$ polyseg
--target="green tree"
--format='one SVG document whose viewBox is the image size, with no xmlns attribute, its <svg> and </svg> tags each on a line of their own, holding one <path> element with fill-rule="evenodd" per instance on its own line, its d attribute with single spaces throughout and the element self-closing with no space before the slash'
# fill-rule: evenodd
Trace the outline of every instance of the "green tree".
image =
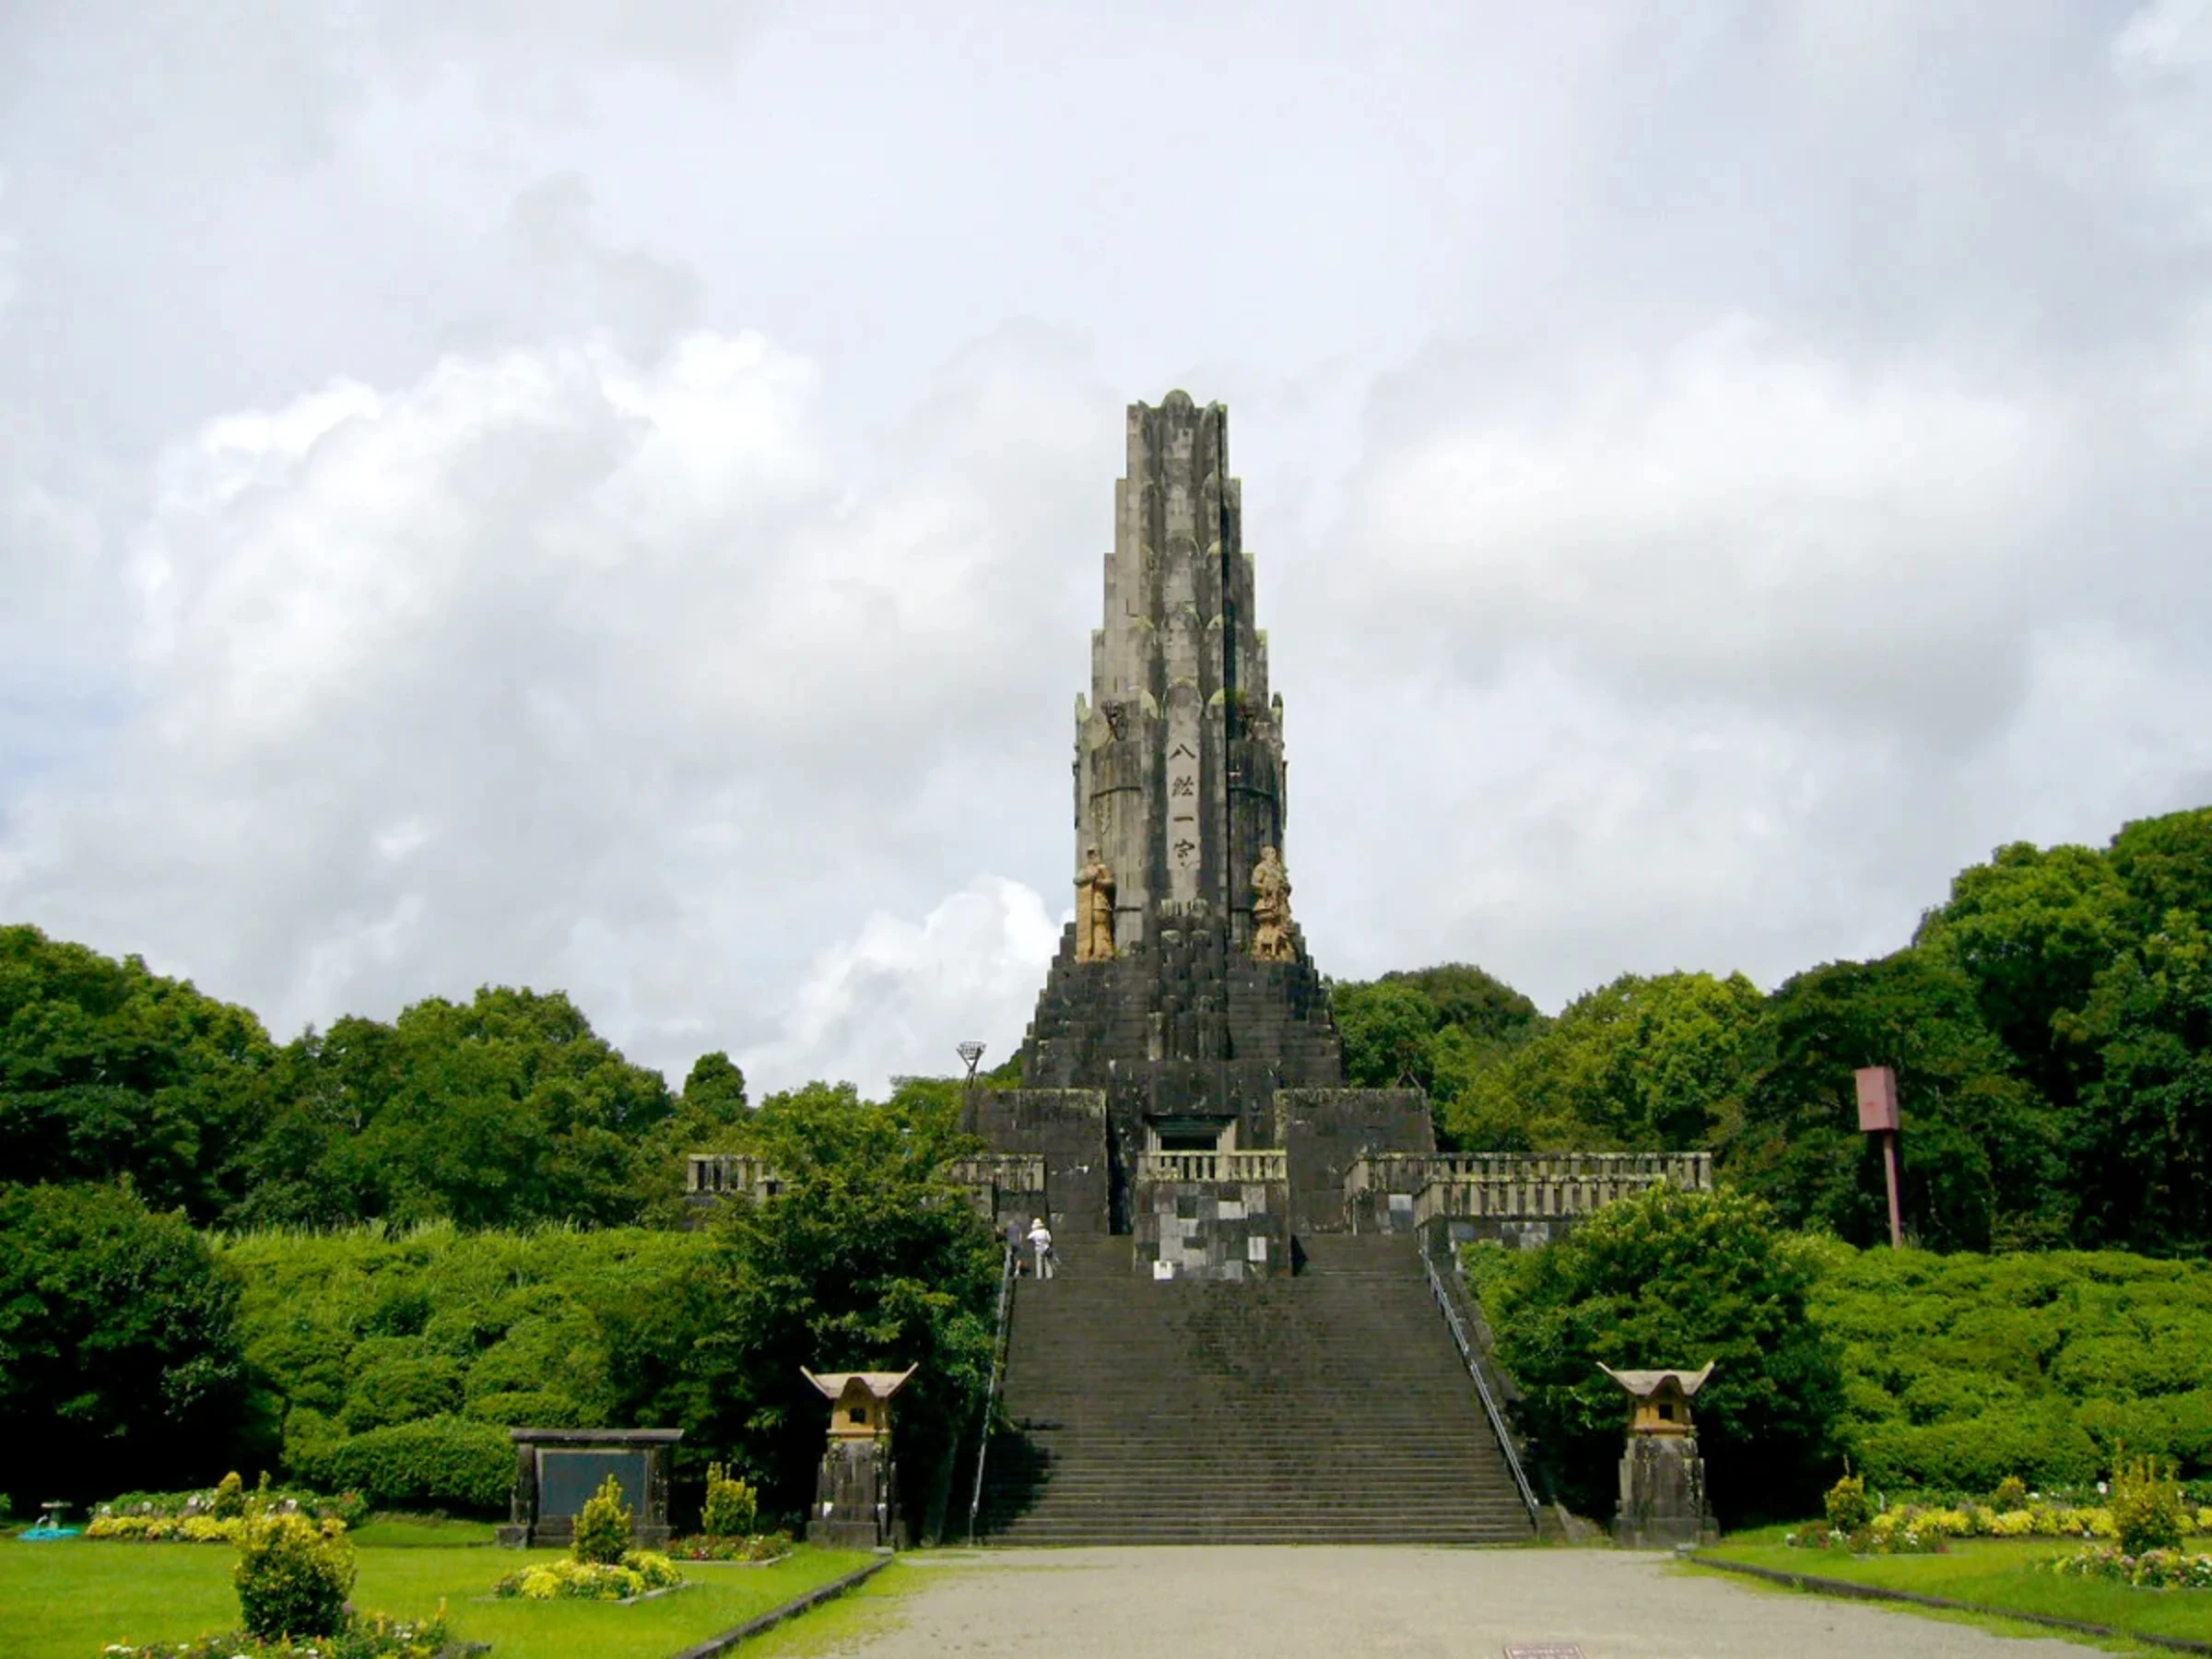
<svg viewBox="0 0 2212 1659">
<path fill-rule="evenodd" d="M 787 1184 L 765 1203 L 733 1202 L 715 1223 L 713 1254 L 684 1299 L 637 1308 L 610 1328 L 610 1342 L 629 1357 L 622 1409 L 629 1418 L 681 1422 L 692 1461 L 728 1452 L 761 1484 L 766 1502 L 788 1514 L 811 1500 L 823 1405 L 799 1374 L 802 1366 L 818 1371 L 921 1367 L 895 1412 L 901 1474 L 914 1515 L 924 1524 L 944 1504 L 954 1453 L 988 1377 L 998 1262 L 995 1238 L 959 1189 L 942 1179 L 941 1165 L 970 1145 L 957 1133 L 957 1090 L 906 1089 L 884 1104 L 862 1101 L 850 1085 L 816 1085 L 768 1098 L 752 1121 L 752 1147 L 772 1160 Z"/>
<path fill-rule="evenodd" d="M 1444 1127 L 1457 1145 L 1505 1150 L 1680 1150 L 1704 1148 L 1734 1124 L 1764 1003 L 1758 989 L 1740 973 L 1723 979 L 1704 972 L 1677 972 L 1652 977 L 1627 975 L 1577 1000 L 1528 1041 L 1472 1075 L 1441 1112 Z"/>
<path fill-rule="evenodd" d="M 1908 950 L 1873 962 L 1830 964 L 1797 976 L 1775 990 L 1761 1024 L 1757 1069 L 1745 1088 L 1742 1128 L 1723 1151 L 1729 1176 L 1771 1200 L 1790 1225 L 1824 1228 L 1856 1244 L 1888 1236 L 1886 1185 L 1880 1151 L 1857 1127 L 1854 1070 L 1886 1064 L 1896 1070 L 1903 1114 L 1903 1205 L 1908 1230 L 1931 1247 L 1947 1249 L 2049 1243 L 2062 1238 L 2065 1220 L 2057 1152 L 2058 1124 L 2046 1103 L 2013 1073 L 2009 1055 L 1983 1023 L 1970 983 L 1953 964 L 1924 950 Z"/>
<path fill-rule="evenodd" d="M 1446 964 L 1416 971 L 1392 971 L 1375 981 L 1335 983 L 1330 987 L 1332 1011 L 1342 1039 L 1347 1083 L 1365 1088 L 1419 1087 L 1441 1104 L 1458 1097 L 1469 1080 L 1541 1027 L 1543 1019 L 1531 1000 L 1480 968 L 1466 964 Z"/>
<path fill-rule="evenodd" d="M 2153 1253 L 2200 1252 L 2212 1242 L 2212 934 L 2193 912 L 2177 907 L 2166 912 L 2163 927 L 2115 959 L 2100 975 L 2082 1012 L 2059 1018 L 2063 1036 L 2096 1053 L 2097 1070 L 2065 1131 L 2067 1162 L 2079 1205 L 2076 1231 L 2081 1242 Z"/>
<path fill-rule="evenodd" d="M 1379 982 L 1407 987 L 1421 994 L 1432 1006 L 1441 1027 L 1457 1027 L 1477 1044 L 1508 1044 L 1524 1040 L 1543 1023 L 1541 1013 L 1527 996 L 1477 965 L 1451 962 L 1424 969 L 1385 972 Z"/>
<path fill-rule="evenodd" d="M 1410 1086 L 1429 1089 L 1435 1082 L 1429 1044 L 1442 1022 L 1434 1004 L 1419 988 L 1403 982 L 1380 981 L 1331 986 L 1331 1006 L 1342 1040 L 1347 1080 L 1352 1087 L 1382 1088 Z"/>
<path fill-rule="evenodd" d="M 135 956 L 117 962 L 79 945 L 50 940 L 35 927 L 0 927 L 0 1170 L 23 1182 L 112 1181 L 127 1177 L 157 1208 L 182 1207 L 201 1223 L 214 1220 L 244 1189 L 243 1153 L 263 1129 L 273 1045 L 254 1015 L 205 996 L 188 982 L 155 975 Z"/>
<path fill-rule="evenodd" d="M 747 1084 L 741 1070 L 720 1050 L 701 1055 L 693 1065 L 683 1086 L 679 1102 L 680 1116 L 691 1126 L 734 1126 L 746 1121 L 747 1113 Z"/>
<path fill-rule="evenodd" d="M 1983 1021 L 2013 1054 L 2021 1077 L 2049 1100 L 2065 1105 L 2077 1094 L 2082 1050 L 2060 1038 L 2057 1021 L 2085 1006 L 2095 981 L 2128 936 L 2129 891 L 2107 857 L 2082 846 L 2060 846 L 2045 851 L 2024 842 L 1999 848 L 1989 863 L 1970 867 L 1955 878 L 1947 904 L 1924 915 L 1914 941 L 1927 954 L 1956 968 L 1971 988 Z"/>
<path fill-rule="evenodd" d="M 1840 1352 L 1806 1312 L 1815 1273 L 1809 1255 L 1779 1230 L 1770 1206 L 1735 1190 L 1691 1194 L 1665 1187 L 1606 1206 L 1559 1243 L 1525 1253 L 1480 1245 L 1470 1252 L 1470 1275 L 1499 1339 L 1500 1358 L 1524 1391 L 1524 1414 L 1548 1471 L 1571 1503 L 1587 1513 L 1607 1512 L 1630 1410 L 1625 1394 L 1596 1368 L 1696 1370 L 1712 1360 L 1716 1370 L 1695 1401 L 1695 1415 L 1716 1505 L 1729 1520 L 1803 1514 L 1817 1506 L 1842 1402 L 1838 1378 Z"/>
<path fill-rule="evenodd" d="M 2141 938 L 2159 929 L 2171 911 L 2186 911 L 2202 922 L 2212 924 L 2212 807 L 2203 807 L 2126 823 L 2113 839 L 2105 857 L 2130 896 L 2134 935 Z"/>
<path fill-rule="evenodd" d="M 625 1061 L 563 994 L 486 987 L 466 1006 L 434 997 L 409 1006 L 392 1025 L 347 1016 L 288 1046 L 281 1071 L 286 1100 L 255 1152 L 255 1194 L 240 1207 L 240 1220 L 317 1225 L 357 1219 L 453 1219 L 466 1227 L 512 1226 L 555 1219 L 605 1225 L 633 1219 L 672 1153 L 653 1132 L 671 1117 L 676 1105 L 660 1075 Z"/>
<path fill-rule="evenodd" d="M 77 1497 L 211 1479 L 240 1447 L 247 1399 L 237 1319 L 238 1288 L 181 1214 L 155 1214 L 126 1186 L 0 1185 L 0 1422 L 18 1477 L 42 1492 Z"/>
</svg>

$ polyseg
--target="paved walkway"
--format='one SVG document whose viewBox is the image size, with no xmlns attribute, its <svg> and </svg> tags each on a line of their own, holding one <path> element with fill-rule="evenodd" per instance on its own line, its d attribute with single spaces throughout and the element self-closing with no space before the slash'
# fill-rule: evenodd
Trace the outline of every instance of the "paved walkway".
<svg viewBox="0 0 2212 1659">
<path fill-rule="evenodd" d="M 2053 1640 L 2011 1640 L 1948 1621 L 1759 1587 L 1675 1569 L 1669 1558 L 1598 1550 L 1226 1547 L 1046 1550 L 908 1556 L 911 1590 L 897 1602 L 896 1621 L 853 1649 L 869 1659 L 1167 1659 L 1499 1658 L 1508 1643 L 1578 1642 L 1588 1659 L 2077 1659 L 2091 1650 Z"/>
</svg>

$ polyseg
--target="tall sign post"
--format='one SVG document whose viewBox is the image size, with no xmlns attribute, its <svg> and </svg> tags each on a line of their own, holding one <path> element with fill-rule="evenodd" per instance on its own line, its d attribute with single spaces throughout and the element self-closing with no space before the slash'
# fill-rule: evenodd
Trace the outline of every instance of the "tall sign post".
<svg viewBox="0 0 2212 1659">
<path fill-rule="evenodd" d="M 1902 1247 L 1900 1177 L 1899 1135 L 1900 1116 L 1896 1079 L 1893 1069 L 1885 1065 L 1857 1069 L 1855 1075 L 1859 1124 L 1862 1132 L 1882 1135 L 1892 1248 Z"/>
</svg>

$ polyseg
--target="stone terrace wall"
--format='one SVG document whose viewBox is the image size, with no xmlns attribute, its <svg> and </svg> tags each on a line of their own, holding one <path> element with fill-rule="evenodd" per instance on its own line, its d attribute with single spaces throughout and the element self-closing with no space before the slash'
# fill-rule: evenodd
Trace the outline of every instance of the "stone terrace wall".
<svg viewBox="0 0 2212 1659">
<path fill-rule="evenodd" d="M 1134 1188 L 1135 1265 L 1138 1275 L 1158 1274 L 1156 1264 L 1166 1264 L 1172 1277 L 1241 1280 L 1288 1275 L 1291 1270 L 1288 1182 L 1277 1181 L 1242 1182 L 1139 1180 Z"/>
<path fill-rule="evenodd" d="M 1086 1233 L 1109 1231 L 1112 1166 L 1107 1136 L 1107 1097 L 1103 1090 L 1073 1088 L 975 1089 L 963 1112 L 963 1129 L 984 1138 L 997 1153 L 1041 1155 L 1044 1160 L 1046 1217 L 1053 1232 Z"/>
<path fill-rule="evenodd" d="M 1274 1145 L 1287 1151 L 1289 1162 L 1291 1225 L 1297 1232 L 1338 1233 L 1354 1225 L 1347 1206 L 1347 1182 L 1356 1165 L 1382 1155 L 1434 1156 L 1433 1130 L 1424 1094 L 1418 1089 L 1298 1088 L 1278 1090 L 1274 1097 Z"/>
</svg>

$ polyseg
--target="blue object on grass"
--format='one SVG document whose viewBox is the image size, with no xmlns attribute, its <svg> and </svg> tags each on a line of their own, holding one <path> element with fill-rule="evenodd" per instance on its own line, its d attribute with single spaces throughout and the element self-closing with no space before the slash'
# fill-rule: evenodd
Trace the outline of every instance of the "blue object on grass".
<svg viewBox="0 0 2212 1659">
<path fill-rule="evenodd" d="M 42 1514 L 40 1522 L 18 1535 L 18 1541 L 49 1541 L 78 1537 L 82 1529 L 60 1524 L 68 1506 L 65 1501 L 55 1500 L 41 1504 Z"/>
</svg>

